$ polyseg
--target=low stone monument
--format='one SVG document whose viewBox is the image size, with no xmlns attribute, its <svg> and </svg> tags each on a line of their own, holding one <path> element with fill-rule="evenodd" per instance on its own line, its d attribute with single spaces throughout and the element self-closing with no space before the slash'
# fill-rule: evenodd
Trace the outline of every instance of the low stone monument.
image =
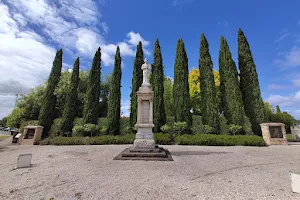
<svg viewBox="0 0 300 200">
<path fill-rule="evenodd" d="M 24 131 L 19 141 L 22 145 L 35 145 L 40 143 L 41 138 L 43 130 L 43 126 L 26 126 L 25 128 L 24 126 Z"/>
<path fill-rule="evenodd" d="M 171 161 L 173 160 L 170 154 L 167 150 L 158 147 L 155 143 L 153 132 L 152 130 L 154 126 L 153 121 L 153 92 L 149 82 L 149 77 L 151 69 L 151 64 L 148 63 L 146 58 L 145 61 L 141 68 L 143 71 L 143 81 L 142 85 L 137 92 L 137 102 L 138 100 L 137 109 L 137 122 L 135 126 L 137 131 L 136 136 L 133 147 L 126 149 L 117 156 L 114 160 L 160 160 Z"/>
<path fill-rule="evenodd" d="M 267 145 L 287 145 L 287 139 L 286 135 L 285 124 L 281 123 L 262 123 L 264 124 L 260 124 L 262 132 L 262 135 L 264 140 Z"/>
</svg>

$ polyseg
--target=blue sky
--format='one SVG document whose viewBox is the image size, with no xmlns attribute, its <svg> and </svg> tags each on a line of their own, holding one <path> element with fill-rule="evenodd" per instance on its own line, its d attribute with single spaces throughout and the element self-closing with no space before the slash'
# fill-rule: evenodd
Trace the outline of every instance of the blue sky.
<svg viewBox="0 0 300 200">
<path fill-rule="evenodd" d="M 102 72 L 104 76 L 112 72 L 114 55 L 117 45 L 120 45 L 123 63 L 122 92 L 122 112 L 128 116 L 129 98 L 134 58 L 137 42 L 142 39 L 146 56 L 151 64 L 153 60 L 153 47 L 156 37 L 160 42 L 166 76 L 173 77 L 173 71 L 177 41 L 180 37 L 184 40 L 189 60 L 189 70 L 198 66 L 200 35 L 204 32 L 208 40 L 215 70 L 218 70 L 218 57 L 220 41 L 220 36 L 224 36 L 228 41 L 233 57 L 237 65 L 237 33 L 239 26 L 243 30 L 250 44 L 252 52 L 257 68 L 263 99 L 275 105 L 279 104 L 282 110 L 287 111 L 300 120 L 300 19 L 299 12 L 300 2 L 296 0 L 291 0 L 286 3 L 282 1 L 260 0 L 244 1 L 237 0 L 225 1 L 214 0 L 208 1 L 184 0 L 154 0 L 148 1 L 132 0 L 128 1 L 120 0 L 111 1 L 73 0 L 8 0 L 0 0 L 0 67 L 2 76 L 0 80 L 0 118 L 8 114 L 13 109 L 15 97 L 14 93 L 18 90 L 25 92 L 30 88 L 42 83 L 48 77 L 56 49 L 63 48 L 64 52 L 64 68 L 71 68 L 76 57 L 80 56 L 82 69 L 90 68 L 92 58 L 98 46 L 102 47 Z"/>
</svg>

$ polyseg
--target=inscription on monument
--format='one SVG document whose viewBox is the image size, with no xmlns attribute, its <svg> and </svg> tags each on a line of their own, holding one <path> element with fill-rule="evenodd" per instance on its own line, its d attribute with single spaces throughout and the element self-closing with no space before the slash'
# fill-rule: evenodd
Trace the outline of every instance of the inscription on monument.
<svg viewBox="0 0 300 200">
<path fill-rule="evenodd" d="M 142 100 L 142 123 L 149 123 L 149 116 L 150 106 L 150 102 L 148 100 L 144 100 L 143 102 Z"/>
<path fill-rule="evenodd" d="M 269 129 L 271 138 L 283 138 L 283 132 L 282 134 L 281 126 L 270 126 Z"/>
</svg>

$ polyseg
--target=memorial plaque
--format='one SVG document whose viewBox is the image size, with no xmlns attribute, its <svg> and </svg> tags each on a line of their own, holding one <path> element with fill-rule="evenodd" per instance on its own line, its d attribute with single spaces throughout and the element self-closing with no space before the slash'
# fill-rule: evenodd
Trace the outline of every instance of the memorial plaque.
<svg viewBox="0 0 300 200">
<path fill-rule="evenodd" d="M 283 138 L 283 132 L 282 134 L 281 126 L 270 126 L 269 129 L 271 138 Z"/>
<path fill-rule="evenodd" d="M 147 100 L 143 101 L 142 102 L 142 123 L 149 123 L 149 116 L 150 106 L 150 102 Z"/>
</svg>

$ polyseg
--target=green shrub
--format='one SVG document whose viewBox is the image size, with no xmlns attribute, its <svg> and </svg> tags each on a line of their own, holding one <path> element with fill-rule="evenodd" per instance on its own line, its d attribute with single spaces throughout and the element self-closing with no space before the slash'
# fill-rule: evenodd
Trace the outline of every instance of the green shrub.
<svg viewBox="0 0 300 200">
<path fill-rule="evenodd" d="M 93 145 L 117 144 L 133 144 L 135 138 L 135 134 L 127 134 L 122 136 L 116 135 L 118 136 L 108 135 L 101 136 L 90 138 L 90 144 Z"/>
<path fill-rule="evenodd" d="M 170 133 L 171 129 L 171 126 L 170 126 L 166 124 L 162 126 L 161 129 L 163 132 L 164 133 Z"/>
<path fill-rule="evenodd" d="M 133 133 L 133 131 L 130 125 L 130 118 L 128 117 L 122 117 L 124 118 L 120 118 L 120 135 L 124 135 L 126 134 Z"/>
<path fill-rule="evenodd" d="M 84 145 L 89 144 L 89 138 L 87 137 L 67 137 L 57 136 L 59 137 L 55 137 L 50 140 L 50 144 L 53 145 Z"/>
<path fill-rule="evenodd" d="M 51 126 L 51 128 L 49 132 L 49 137 L 55 137 L 61 135 L 62 135 L 62 130 L 60 129 L 61 125 L 61 118 L 57 118 L 57 120 L 56 118 Z"/>
<path fill-rule="evenodd" d="M 31 121 L 26 121 L 21 123 L 19 130 L 20 133 L 23 133 L 24 131 L 24 127 L 30 125 L 37 126 L 35 125 L 40 125 L 38 120 L 29 120 Z"/>
<path fill-rule="evenodd" d="M 262 137 L 257 136 L 253 135 L 234 135 L 236 136 L 224 135 L 204 134 L 189 135 L 185 134 L 186 135 L 181 135 L 176 137 L 175 140 L 176 144 L 183 145 L 195 145 L 216 146 L 265 146 L 265 143 Z"/>
<path fill-rule="evenodd" d="M 74 122 L 74 126 L 79 125 L 83 126 L 84 125 L 84 121 L 83 118 L 75 118 Z"/>
<path fill-rule="evenodd" d="M 227 120 L 223 114 L 220 114 L 218 120 L 218 124 L 219 122 L 218 127 L 218 133 L 221 134 L 229 134 L 229 127 L 227 123 Z"/>
<path fill-rule="evenodd" d="M 188 127 L 186 122 L 175 122 L 173 128 L 172 132 L 175 134 L 181 134 L 189 132 Z"/>
<path fill-rule="evenodd" d="M 252 125 L 249 119 L 246 115 L 244 115 L 244 119 L 243 130 L 246 135 L 254 135 L 253 131 L 252 130 Z"/>
<path fill-rule="evenodd" d="M 81 137 L 90 136 L 88 137 L 98 136 L 100 134 L 100 130 L 98 126 L 99 125 L 91 124 L 84 124 L 83 126 L 79 125 L 74 126 L 72 130 L 72 136 L 76 136 Z"/>
<path fill-rule="evenodd" d="M 172 144 L 172 138 L 171 134 L 157 133 L 155 133 L 154 136 L 154 138 L 156 142 L 156 144 L 163 145 L 168 145 Z"/>
<path fill-rule="evenodd" d="M 193 122 L 192 120 L 193 127 L 194 125 L 197 126 L 202 125 L 203 124 L 202 120 L 202 116 L 197 115 L 193 115 L 192 118 Z"/>
<path fill-rule="evenodd" d="M 231 135 L 234 135 L 241 134 L 243 130 L 243 127 L 238 125 L 232 124 L 230 124 L 229 127 L 229 133 L 230 131 Z"/>
<path fill-rule="evenodd" d="M 104 135 L 105 134 L 107 130 L 108 124 L 107 118 L 103 117 L 102 118 L 98 118 L 98 124 L 99 130 L 101 135 Z"/>
</svg>

